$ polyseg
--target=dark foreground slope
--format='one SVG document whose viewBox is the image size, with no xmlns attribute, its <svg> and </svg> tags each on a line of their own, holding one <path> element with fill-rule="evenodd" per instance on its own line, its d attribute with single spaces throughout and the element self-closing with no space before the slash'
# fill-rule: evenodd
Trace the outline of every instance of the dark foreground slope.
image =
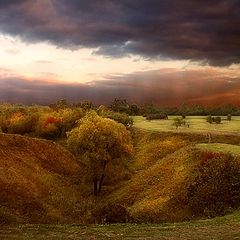
<svg viewBox="0 0 240 240">
<path fill-rule="evenodd" d="M 39 223 L 70 222 L 77 221 L 81 216 L 75 211 L 80 199 L 77 182 L 80 176 L 80 168 L 75 159 L 70 153 L 58 145 L 50 141 L 34 139 L 17 135 L 12 135 L 0 134 L 0 223 L 18 222 Z"/>
<path fill-rule="evenodd" d="M 103 240 L 107 239 L 116 240 L 147 240 L 161 240 L 159 239 L 168 240 L 211 240 L 215 239 L 220 240 L 236 240 L 240 238 L 240 216 L 232 215 L 225 218 L 219 218 L 211 220 L 170 224 L 125 224 L 103 225 L 35 225 L 8 225 L 0 228 L 0 239 L 3 240 L 43 240 L 41 239 L 50 240 L 68 239 L 81 240 L 88 240 L 93 239 Z"/>
</svg>

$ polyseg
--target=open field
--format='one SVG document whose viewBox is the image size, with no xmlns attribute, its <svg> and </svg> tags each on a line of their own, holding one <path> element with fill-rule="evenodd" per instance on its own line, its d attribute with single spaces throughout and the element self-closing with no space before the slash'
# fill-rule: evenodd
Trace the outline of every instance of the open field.
<svg viewBox="0 0 240 240">
<path fill-rule="evenodd" d="M 240 239 L 240 216 L 238 212 L 232 215 L 217 218 L 210 220 L 196 221 L 171 224 L 125 224 L 103 225 L 22 225 L 4 226 L 0 227 L 0 239 L 5 240 L 41 240 L 39 239 L 51 240 L 72 239 L 91 240 L 98 239 L 96 240 L 113 239 L 119 240 L 148 239 L 179 240 L 208 240 L 212 239 L 223 240 L 236 240 Z"/>
<path fill-rule="evenodd" d="M 177 130 L 176 128 L 173 124 L 173 119 L 177 116 L 169 116 L 169 120 L 152 120 L 150 121 L 141 116 L 134 116 L 133 118 L 135 127 L 147 130 L 157 131 L 184 132 L 190 133 L 193 132 L 217 133 L 221 133 L 240 134 L 240 117 L 238 116 L 233 116 L 231 121 L 226 121 L 226 116 L 222 117 L 222 121 L 221 124 L 210 123 L 206 122 L 206 117 L 204 116 L 187 116 L 186 119 L 186 124 L 189 124 L 189 129 L 187 126 L 179 127 Z"/>
<path fill-rule="evenodd" d="M 231 153 L 235 155 L 240 155 L 240 146 L 228 144 L 220 143 L 212 143 L 208 144 L 202 143 L 203 144 L 198 144 L 196 145 L 199 149 L 207 151 L 216 152 Z"/>
</svg>

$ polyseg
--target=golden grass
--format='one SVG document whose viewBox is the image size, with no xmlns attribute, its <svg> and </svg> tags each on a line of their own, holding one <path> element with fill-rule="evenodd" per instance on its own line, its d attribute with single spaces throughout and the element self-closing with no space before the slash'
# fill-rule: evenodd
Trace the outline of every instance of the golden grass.
<svg viewBox="0 0 240 240">
<path fill-rule="evenodd" d="M 196 147 L 202 150 L 216 152 L 231 153 L 235 155 L 240 155 L 240 145 L 236 145 L 221 143 L 215 143 L 205 144 L 201 143 L 203 144 L 197 144 Z"/>
<path fill-rule="evenodd" d="M 116 163 L 117 167 L 113 165 L 109 167 L 102 195 L 97 200 L 91 197 L 92 185 L 81 182 L 83 178 L 83 166 L 79 166 L 74 156 L 54 142 L 13 135 L 0 134 L 0 218 L 2 222 L 37 223 L 81 223 L 91 219 L 91 210 L 103 204 L 112 203 L 125 205 L 136 222 L 171 222 L 180 221 L 192 218 L 190 210 L 180 201 L 185 196 L 188 185 L 196 175 L 196 167 L 200 161 L 200 151 L 194 144 L 205 144 L 208 138 L 202 134 L 149 132 L 143 131 L 134 131 L 135 157 L 127 164 L 128 170 L 125 169 L 124 162 L 120 165 Z M 216 142 L 236 144 L 240 142 L 240 136 L 213 135 L 212 140 Z"/>
<path fill-rule="evenodd" d="M 195 156 L 195 151 L 190 147 L 184 147 L 162 158 L 160 158 L 151 166 L 143 170 L 138 171 L 132 178 L 131 180 L 125 183 L 126 184 L 111 194 L 108 201 L 113 201 L 128 206 L 130 211 L 134 218 L 136 220 L 140 222 L 149 222 L 180 221 L 190 218 L 187 209 L 181 209 L 181 206 L 171 206 L 171 202 L 172 198 L 180 194 L 185 194 L 181 192 L 186 190 L 186 185 L 190 178 L 194 168 L 198 162 L 194 162 Z"/>
<path fill-rule="evenodd" d="M 135 220 L 141 222 L 170 222 L 181 221 L 193 218 L 191 211 L 188 207 L 181 199 L 185 199 L 187 193 L 187 189 L 190 183 L 193 182 L 198 171 L 198 167 L 201 161 L 201 149 L 196 148 L 194 144 L 204 142 L 206 139 L 200 134 L 187 134 L 183 133 L 179 134 L 171 133 L 153 133 L 139 131 L 137 134 L 137 138 L 135 150 L 136 151 L 132 165 L 135 172 L 130 180 L 120 184 L 119 188 L 111 193 L 107 198 L 108 202 L 121 204 L 127 207 Z M 239 137 L 226 137 L 219 135 L 215 135 L 213 140 L 218 141 L 235 142 L 239 142 Z"/>
<path fill-rule="evenodd" d="M 81 198 L 78 185 L 73 183 L 80 178 L 81 169 L 73 155 L 58 145 L 51 141 L 41 140 L 15 135 L 0 134 L 0 215 L 2 221 L 41 223 L 64 222 L 74 221 L 82 216 L 76 216 L 77 212 L 75 211 Z"/>
<path fill-rule="evenodd" d="M 163 139 L 158 137 L 156 137 L 149 135 L 145 135 L 138 143 L 136 147 L 135 161 L 134 165 L 135 169 L 143 169 L 152 165 L 157 161 L 162 158 L 175 151 L 189 144 L 189 142 L 185 140 L 180 137 L 177 138 L 173 136 L 167 136 L 167 137 Z"/>
</svg>

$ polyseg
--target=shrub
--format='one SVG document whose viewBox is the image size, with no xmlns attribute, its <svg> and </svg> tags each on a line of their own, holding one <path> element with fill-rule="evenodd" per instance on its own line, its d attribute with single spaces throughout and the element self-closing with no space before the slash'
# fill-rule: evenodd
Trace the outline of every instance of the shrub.
<svg viewBox="0 0 240 240">
<path fill-rule="evenodd" d="M 124 125 L 127 127 L 131 127 L 133 124 L 133 119 L 130 117 L 125 113 L 116 112 L 106 109 L 101 108 L 98 112 L 99 116 L 106 118 L 109 118 L 115 120 L 115 121 Z"/>
<path fill-rule="evenodd" d="M 213 118 L 213 120 L 216 124 L 220 124 L 221 122 L 221 117 L 217 116 L 218 117 Z"/>
<path fill-rule="evenodd" d="M 230 115 L 232 114 L 228 114 L 227 116 L 227 120 L 230 121 L 231 121 L 232 116 Z"/>
<path fill-rule="evenodd" d="M 206 121 L 211 124 L 213 121 L 213 119 L 211 115 L 209 115 L 208 117 L 207 115 Z"/>
<path fill-rule="evenodd" d="M 174 119 L 173 125 L 177 128 L 180 126 L 185 125 L 186 124 L 185 119 L 184 119 L 177 117 L 175 118 Z"/>
<path fill-rule="evenodd" d="M 33 132 L 35 128 L 36 124 L 36 123 L 38 120 L 38 115 L 34 114 L 23 114 L 19 112 L 18 113 L 14 113 L 12 116 L 7 119 L 5 119 L 5 126 L 2 126 L 3 131 L 8 133 L 15 134 L 25 134 Z"/>
<path fill-rule="evenodd" d="M 213 217 L 219 215 L 223 215 L 230 210 L 236 208 L 240 206 L 240 162 L 238 158 L 230 154 L 214 153 L 204 152 L 202 156 L 202 160 L 199 165 L 198 173 L 194 180 L 188 188 L 187 192 L 188 204 L 194 216 Z"/>
<path fill-rule="evenodd" d="M 206 163 L 207 165 L 208 161 L 213 160 L 211 159 L 217 158 L 224 157 L 225 154 L 224 153 L 216 152 L 209 152 L 207 151 L 202 153 L 202 158 L 200 162 L 200 170 L 203 170 Z"/>
<path fill-rule="evenodd" d="M 8 123 L 9 125 L 7 118 L 7 117 L 2 115 L 1 117 L 0 115 L 0 131 L 4 132 L 2 133 L 7 133 L 8 129 Z"/>
<path fill-rule="evenodd" d="M 75 127 L 76 127 L 79 120 L 85 116 L 85 113 L 82 108 L 77 108 L 73 109 L 67 108 L 68 109 L 64 109 L 58 112 L 58 114 L 61 118 L 62 134 L 65 138 L 66 136 L 66 132 L 70 131 Z"/>
<path fill-rule="evenodd" d="M 220 124 L 221 122 L 221 117 L 220 116 L 214 117 L 213 117 L 210 115 L 209 115 L 206 120 L 206 121 L 210 123 L 210 124 L 214 122 L 217 124 Z"/>
<path fill-rule="evenodd" d="M 130 215 L 126 208 L 123 206 L 119 204 L 107 204 L 107 205 L 100 207 L 92 211 L 91 217 L 93 222 L 96 223 L 125 223 L 130 221 L 131 219 Z"/>
<path fill-rule="evenodd" d="M 36 127 L 36 129 L 35 134 L 40 137 L 42 137 L 48 139 L 53 139 L 61 136 L 62 130 L 62 128 L 61 124 L 62 120 L 59 118 L 58 118 L 51 116 L 46 116 L 42 115 Z"/>
</svg>

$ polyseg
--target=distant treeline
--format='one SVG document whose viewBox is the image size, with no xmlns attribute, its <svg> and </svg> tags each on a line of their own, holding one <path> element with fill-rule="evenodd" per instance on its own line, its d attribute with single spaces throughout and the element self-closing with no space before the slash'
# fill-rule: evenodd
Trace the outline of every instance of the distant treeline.
<svg viewBox="0 0 240 240">
<path fill-rule="evenodd" d="M 126 100 L 116 99 L 115 99 L 110 106 L 111 109 L 118 112 L 122 112 L 126 113 L 130 115 L 145 115 L 157 114 L 174 115 L 178 115 L 187 116 L 185 115 L 194 116 L 205 116 L 210 115 L 221 116 L 225 116 L 229 114 L 238 116 L 239 114 L 240 116 L 240 107 L 235 106 L 233 105 L 211 106 L 195 105 L 191 105 L 183 104 L 177 107 L 160 107 L 151 103 L 149 104 L 140 105 L 134 104 L 129 104 Z"/>
</svg>

